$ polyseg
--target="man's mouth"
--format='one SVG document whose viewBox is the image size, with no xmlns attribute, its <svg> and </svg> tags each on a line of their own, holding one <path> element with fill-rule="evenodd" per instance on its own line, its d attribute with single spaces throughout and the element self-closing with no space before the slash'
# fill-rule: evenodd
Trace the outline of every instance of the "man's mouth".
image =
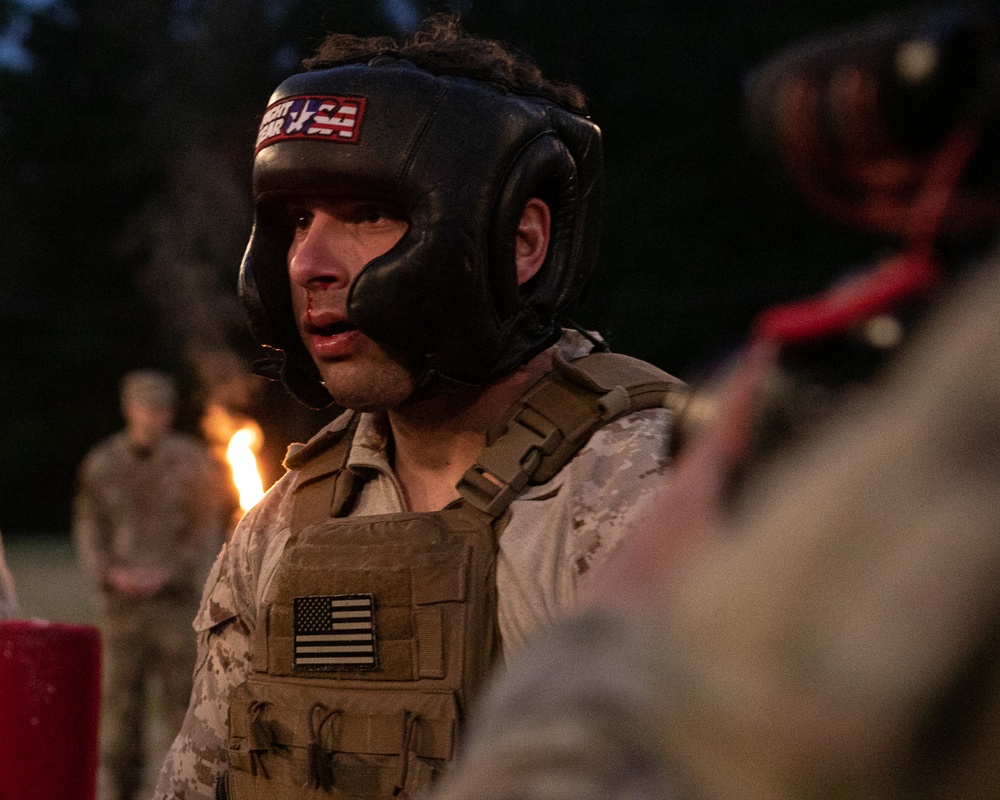
<svg viewBox="0 0 1000 800">
<path fill-rule="evenodd" d="M 321 312 L 308 312 L 303 329 L 305 344 L 314 357 L 326 360 L 335 360 L 345 358 L 355 354 L 361 335 L 359 330 L 339 313 Z"/>
<path fill-rule="evenodd" d="M 306 323 L 305 330 L 307 334 L 311 335 L 324 337 L 333 336 L 351 331 L 357 330 L 354 325 L 345 320 L 318 324 L 311 320 Z"/>
</svg>

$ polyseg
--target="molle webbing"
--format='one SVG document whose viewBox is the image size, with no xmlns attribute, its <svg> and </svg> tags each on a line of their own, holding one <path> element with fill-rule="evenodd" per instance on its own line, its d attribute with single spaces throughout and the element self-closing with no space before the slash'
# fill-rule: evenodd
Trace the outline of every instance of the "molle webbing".
<svg viewBox="0 0 1000 800">
<path fill-rule="evenodd" d="M 459 504 L 436 512 L 329 518 L 291 534 L 263 603 L 252 638 L 252 673 L 230 698 L 229 781 L 234 800 L 346 800 L 350 798 L 407 798 L 428 784 L 452 757 L 463 718 L 496 656 L 499 645 L 496 604 L 496 529 L 507 517 L 494 521 L 473 507 Z"/>
<path fill-rule="evenodd" d="M 526 485 L 544 483 L 556 475 L 602 425 L 631 412 L 656 407 L 678 410 L 686 393 L 685 384 L 650 364 L 620 354 L 598 353 L 569 362 L 556 355 L 554 359 L 555 370 L 540 381 L 521 398 L 502 423 L 488 433 L 486 448 L 458 484 L 458 490 L 465 501 L 492 516 L 502 513 Z"/>
</svg>

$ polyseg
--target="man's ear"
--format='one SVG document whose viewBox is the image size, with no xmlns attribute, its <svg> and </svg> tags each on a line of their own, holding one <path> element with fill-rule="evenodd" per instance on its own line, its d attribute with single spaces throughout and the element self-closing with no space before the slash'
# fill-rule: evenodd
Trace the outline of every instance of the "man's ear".
<svg viewBox="0 0 1000 800">
<path fill-rule="evenodd" d="M 547 255 L 551 229 L 551 213 L 547 203 L 534 196 L 526 204 L 517 228 L 515 251 L 515 258 L 518 286 L 523 285 L 537 274 Z"/>
</svg>

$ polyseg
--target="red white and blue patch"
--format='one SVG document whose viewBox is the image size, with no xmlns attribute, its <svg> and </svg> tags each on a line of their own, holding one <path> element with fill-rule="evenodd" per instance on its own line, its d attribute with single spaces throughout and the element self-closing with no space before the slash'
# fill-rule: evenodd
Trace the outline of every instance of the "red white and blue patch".
<svg viewBox="0 0 1000 800">
<path fill-rule="evenodd" d="M 294 669 L 312 671 L 370 670 L 378 667 L 374 620 L 374 597 L 369 594 L 351 594 L 346 595 L 294 597 L 293 602 L 293 625 Z"/>
<path fill-rule="evenodd" d="M 256 141 L 255 154 L 265 147 L 277 142 L 295 139 L 311 139 L 347 143 L 357 143 L 365 108 L 365 98 L 309 95 L 284 98 L 270 105 L 265 112 Z"/>
</svg>

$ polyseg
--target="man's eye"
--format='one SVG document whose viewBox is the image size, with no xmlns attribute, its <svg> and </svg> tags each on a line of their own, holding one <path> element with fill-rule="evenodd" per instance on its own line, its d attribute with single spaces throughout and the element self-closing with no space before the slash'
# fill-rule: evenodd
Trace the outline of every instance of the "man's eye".
<svg viewBox="0 0 1000 800">
<path fill-rule="evenodd" d="M 297 230 L 302 230 L 308 227 L 312 220 L 313 215 L 306 209 L 301 207 L 289 207 L 287 210 L 287 218 L 290 225 Z"/>
<path fill-rule="evenodd" d="M 354 221 L 358 223 L 371 224 L 377 224 L 386 218 L 386 212 L 383 206 L 377 205 L 366 205 L 355 208 Z"/>
</svg>

